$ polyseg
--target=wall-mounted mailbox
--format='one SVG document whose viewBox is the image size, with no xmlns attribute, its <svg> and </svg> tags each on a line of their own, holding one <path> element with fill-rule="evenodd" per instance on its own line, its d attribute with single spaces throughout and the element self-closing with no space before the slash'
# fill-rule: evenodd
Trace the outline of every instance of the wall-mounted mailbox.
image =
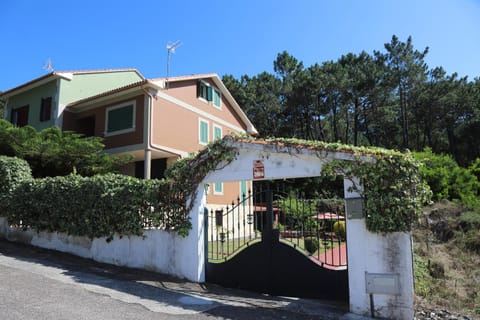
<svg viewBox="0 0 480 320">
<path fill-rule="evenodd" d="M 364 210 L 364 199 L 362 198 L 348 198 L 350 199 L 345 199 L 346 204 L 346 208 L 347 218 L 350 219 L 361 219 L 365 217 Z"/>
<path fill-rule="evenodd" d="M 371 273 L 365 272 L 366 286 L 366 292 L 369 294 L 376 294 L 399 295 L 400 293 L 399 273 Z"/>
</svg>

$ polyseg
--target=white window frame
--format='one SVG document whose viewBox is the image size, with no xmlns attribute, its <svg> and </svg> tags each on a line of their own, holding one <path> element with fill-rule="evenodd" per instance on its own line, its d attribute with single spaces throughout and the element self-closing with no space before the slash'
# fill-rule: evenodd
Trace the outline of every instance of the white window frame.
<svg viewBox="0 0 480 320">
<path fill-rule="evenodd" d="M 216 141 L 218 139 L 222 139 L 223 135 L 223 130 L 221 126 L 216 124 L 213 124 L 213 140 Z M 215 130 L 218 129 L 220 130 L 220 137 L 216 137 L 215 134 Z"/>
<path fill-rule="evenodd" d="M 109 137 L 107 136 L 111 136 L 118 135 L 135 131 L 136 115 L 136 102 L 137 101 L 134 100 L 126 102 L 120 104 L 108 107 L 104 110 L 106 114 L 105 119 L 104 136 Z M 109 114 L 110 111 L 130 106 L 131 104 L 133 107 L 133 112 L 132 127 L 116 131 L 110 132 L 108 132 Z"/>
<path fill-rule="evenodd" d="M 205 103 L 210 104 L 214 107 L 218 109 L 222 109 L 222 92 L 217 88 L 213 86 L 209 83 L 205 81 L 201 80 L 199 80 L 199 84 L 196 85 L 201 85 L 205 87 L 207 91 L 206 94 L 207 97 L 205 98 L 200 95 L 199 94 L 197 98 Z M 212 99 L 210 102 L 208 99 L 208 89 L 209 87 L 212 91 Z M 219 105 L 215 105 L 215 93 L 218 93 L 219 97 Z"/>
<path fill-rule="evenodd" d="M 198 85 L 201 85 L 205 87 L 207 91 L 208 91 L 208 87 L 210 87 L 210 85 L 208 83 L 201 80 L 200 80 Z M 206 97 L 204 98 L 201 94 L 200 96 L 199 94 L 198 99 L 208 104 L 209 102 L 207 98 Z M 207 93 L 206 91 L 206 96 L 208 96 L 208 92 Z"/>
<path fill-rule="evenodd" d="M 202 145 L 206 145 L 210 142 L 209 125 L 210 127 L 209 121 L 202 118 L 199 118 L 198 127 L 198 143 Z M 207 126 L 207 140 L 206 142 L 202 141 L 202 123 L 205 123 Z"/>
<path fill-rule="evenodd" d="M 224 193 L 224 189 L 223 182 L 216 182 L 215 184 L 214 182 L 213 189 L 213 194 L 216 195 L 223 195 Z M 221 191 L 217 191 L 216 188 L 219 185 L 221 187 Z"/>
</svg>

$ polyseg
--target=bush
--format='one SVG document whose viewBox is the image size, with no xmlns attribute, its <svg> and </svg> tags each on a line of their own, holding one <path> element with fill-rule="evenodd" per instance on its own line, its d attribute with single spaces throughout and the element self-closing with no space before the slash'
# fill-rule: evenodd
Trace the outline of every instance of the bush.
<svg viewBox="0 0 480 320">
<path fill-rule="evenodd" d="M 102 152 L 104 145 L 101 137 L 84 137 L 80 134 L 68 131 L 63 131 L 57 127 L 53 127 L 47 128 L 41 131 L 36 131 L 32 126 L 16 127 L 4 120 L 0 120 L 0 154 L 11 156 L 16 156 L 27 161 L 32 169 L 32 175 L 37 178 L 42 177 L 66 175 L 76 172 L 85 176 L 92 176 L 96 174 L 104 174 L 112 172 L 119 172 L 122 166 L 132 160 L 132 156 L 112 157 Z"/>
<path fill-rule="evenodd" d="M 7 207 L 8 199 L 20 184 L 25 181 L 32 179 L 31 170 L 27 162 L 21 159 L 13 157 L 0 156 L 0 208 L 3 213 Z"/>
<path fill-rule="evenodd" d="M 39 231 L 62 232 L 73 235 L 95 237 L 111 237 L 115 234 L 124 235 L 142 235 L 145 227 L 152 227 L 178 231 L 182 235 L 186 235 L 190 227 L 186 211 L 171 199 L 171 186 L 167 180 L 144 180 L 122 175 L 108 174 L 103 176 L 85 177 L 75 175 L 31 180 L 20 184 L 8 203 L 7 217 L 11 224 L 24 227 L 30 227 Z"/>
<path fill-rule="evenodd" d="M 432 199 L 437 201 L 443 199 L 456 200 L 469 207 L 474 207 L 480 203 L 478 196 L 480 183 L 475 175 L 475 164 L 469 169 L 460 167 L 454 159 L 449 155 L 437 154 L 432 153 L 431 149 L 427 149 L 423 152 L 415 153 L 415 157 L 422 162 L 421 172 L 424 178 L 427 182 L 433 194 Z"/>
<path fill-rule="evenodd" d="M 339 238 L 343 240 L 346 236 L 346 228 L 345 221 L 336 221 L 333 225 L 333 231 L 336 235 Z"/>
<path fill-rule="evenodd" d="M 313 255 L 314 253 L 318 251 L 319 247 L 319 240 L 315 237 L 306 237 L 304 240 L 305 248 L 309 253 Z"/>
</svg>

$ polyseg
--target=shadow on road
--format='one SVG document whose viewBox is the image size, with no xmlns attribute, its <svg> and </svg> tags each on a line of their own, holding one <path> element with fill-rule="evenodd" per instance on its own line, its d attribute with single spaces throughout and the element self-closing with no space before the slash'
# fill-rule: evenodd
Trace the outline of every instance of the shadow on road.
<svg viewBox="0 0 480 320">
<path fill-rule="evenodd" d="M 198 313 L 231 319 L 276 319 L 280 318 L 289 319 L 339 319 L 346 311 L 346 305 L 336 305 L 319 301 L 280 297 L 274 297 L 245 291 L 224 288 L 216 285 L 194 283 L 166 275 L 143 270 L 126 268 L 97 262 L 65 253 L 35 247 L 0 239 L 0 254 L 9 257 L 22 261 L 61 270 L 61 274 L 80 284 L 91 286 L 93 291 L 103 293 L 128 302 L 140 301 L 146 307 L 153 311 L 187 315 Z"/>
</svg>

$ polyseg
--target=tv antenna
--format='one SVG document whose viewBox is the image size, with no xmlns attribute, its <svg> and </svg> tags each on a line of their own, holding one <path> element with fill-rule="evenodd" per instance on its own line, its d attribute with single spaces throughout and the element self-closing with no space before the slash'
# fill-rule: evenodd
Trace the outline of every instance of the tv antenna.
<svg viewBox="0 0 480 320">
<path fill-rule="evenodd" d="M 48 58 L 43 67 L 43 69 L 49 72 L 52 72 L 54 70 L 51 59 L 49 58 Z"/>
<path fill-rule="evenodd" d="M 167 64 L 166 83 L 166 88 L 168 89 L 169 68 L 170 66 L 170 56 L 173 52 L 174 54 L 176 49 L 177 48 L 183 43 L 179 40 L 178 40 L 173 43 L 171 43 L 167 44 L 166 49 L 167 47 Z"/>
</svg>

